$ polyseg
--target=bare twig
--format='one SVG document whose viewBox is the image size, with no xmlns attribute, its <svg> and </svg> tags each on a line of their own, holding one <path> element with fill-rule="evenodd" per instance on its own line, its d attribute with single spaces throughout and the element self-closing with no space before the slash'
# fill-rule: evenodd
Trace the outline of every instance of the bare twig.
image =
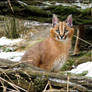
<svg viewBox="0 0 92 92">
<path fill-rule="evenodd" d="M 2 83 L 3 92 L 6 92 L 6 87 L 4 85 L 3 81 L 0 80 L 1 85 Z"/>
<path fill-rule="evenodd" d="M 13 7 L 12 6 L 10 0 L 8 0 L 9 5 L 13 13 L 14 13 Z"/>
<path fill-rule="evenodd" d="M 46 92 L 46 90 L 49 85 L 49 83 L 47 83 L 43 91 L 44 92 Z"/>
<path fill-rule="evenodd" d="M 17 89 L 20 89 L 26 92 L 28 92 L 28 91 L 12 83 L 6 80 L 1 77 L 0 76 L 0 80 L 1 80 L 9 84 L 13 87 L 19 92 L 21 92 Z"/>
<path fill-rule="evenodd" d="M 72 35 L 85 43 L 90 44 L 88 45 L 92 46 L 92 44 L 89 42 L 83 39 L 78 37 L 79 36 L 74 35 Z"/>
<path fill-rule="evenodd" d="M 67 76 L 67 92 L 69 92 L 69 76 Z"/>
</svg>

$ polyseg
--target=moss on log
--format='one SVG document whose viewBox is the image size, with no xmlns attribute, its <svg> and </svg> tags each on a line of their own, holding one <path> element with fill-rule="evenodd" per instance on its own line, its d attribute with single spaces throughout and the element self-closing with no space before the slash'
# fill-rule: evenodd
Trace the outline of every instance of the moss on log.
<svg viewBox="0 0 92 92">
<path fill-rule="evenodd" d="M 70 74 L 66 75 L 66 73 L 62 72 L 64 73 L 58 73 L 48 72 L 40 69 L 31 65 L 29 65 L 25 63 L 18 63 L 7 60 L 3 59 L 0 59 L 0 88 L 1 86 L 0 91 L 1 92 L 5 89 L 2 87 L 6 87 L 6 92 L 10 89 L 13 90 L 18 90 L 24 92 L 42 92 L 43 90 L 47 90 L 49 87 L 46 88 L 46 85 L 51 86 L 53 89 L 62 90 L 60 89 L 67 90 L 67 84 L 69 85 L 69 89 L 74 90 L 76 90 L 82 92 L 87 92 L 88 90 L 92 90 L 92 78 L 83 77 L 83 76 L 72 75 Z M 69 80 L 67 79 L 68 77 L 69 79 Z M 49 85 L 48 83 L 49 81 Z"/>
<path fill-rule="evenodd" d="M 0 10 L 1 8 L 0 13 L 1 15 L 5 15 L 14 16 L 20 18 L 29 19 L 38 21 L 43 22 L 51 22 L 52 14 L 54 13 L 58 15 L 58 18 L 59 16 L 61 20 L 67 19 L 66 18 L 69 14 L 73 14 L 73 18 L 74 24 L 78 25 L 81 24 L 92 24 L 92 17 L 91 12 L 92 14 L 92 10 L 91 8 L 83 9 L 77 9 L 76 7 L 72 6 L 73 7 L 67 6 L 61 6 L 63 5 L 56 6 L 52 5 L 54 6 L 50 6 L 46 8 L 42 8 L 37 5 L 36 7 L 34 3 L 34 6 L 33 4 L 29 4 L 27 0 L 26 3 L 24 0 L 24 2 L 20 0 L 22 2 L 16 1 L 18 0 L 14 1 L 11 0 L 11 3 L 14 13 L 12 11 L 7 1 L 8 0 L 0 2 Z"/>
<path fill-rule="evenodd" d="M 68 15 L 71 14 L 73 15 L 73 20 L 74 24 L 79 24 L 77 25 L 84 24 L 92 24 L 92 19 L 91 12 L 91 8 L 83 9 L 77 9 L 76 7 L 70 6 L 71 7 L 67 6 L 64 6 L 61 5 L 57 6 L 51 6 L 47 8 L 46 9 L 46 10 L 50 10 L 52 13 L 53 15 L 53 13 L 57 14 L 60 18 L 61 20 L 65 20 Z"/>
</svg>

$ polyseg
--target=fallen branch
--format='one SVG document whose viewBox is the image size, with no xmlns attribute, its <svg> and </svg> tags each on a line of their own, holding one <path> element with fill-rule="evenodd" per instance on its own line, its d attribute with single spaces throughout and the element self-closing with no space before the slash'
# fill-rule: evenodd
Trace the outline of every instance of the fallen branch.
<svg viewBox="0 0 92 92">
<path fill-rule="evenodd" d="M 90 90 L 92 90 L 92 78 L 88 78 L 86 77 L 80 76 L 69 74 L 69 76 L 67 77 L 67 74 L 64 72 L 58 73 L 48 72 L 40 69 L 31 65 L 29 65 L 25 63 L 18 63 L 6 60 L 0 59 L 0 66 L 4 65 L 4 63 L 6 67 L 7 66 L 9 67 L 6 69 L 2 69 L 2 66 L 0 69 L 0 80 L 6 82 L 13 87 L 18 88 L 18 90 L 23 90 L 25 92 L 33 92 L 37 91 L 38 92 L 38 91 L 42 92 L 43 89 L 44 91 L 44 89 L 48 82 L 48 80 L 53 89 L 54 88 L 58 90 L 62 89 L 67 90 L 67 85 L 69 85 L 68 87 L 68 91 L 70 89 L 84 92 Z M 69 77 L 68 84 L 67 83 L 67 79 Z M 7 64 L 7 62 L 12 64 L 8 65 L 10 64 Z M 6 75 L 9 77 L 8 79 L 6 76 Z M 11 79 L 13 82 L 13 83 L 10 81 Z M 9 87 L 7 84 L 7 88 Z M 2 62 L 3 61 L 5 62 Z M 46 92 L 46 89 L 45 90 Z"/>
<path fill-rule="evenodd" d="M 18 18 L 27 19 L 33 20 L 41 22 L 46 22 L 50 23 L 52 18 L 52 14 L 57 14 L 58 18 L 59 16 L 61 20 L 65 20 L 66 18 L 69 14 L 73 14 L 73 21 L 75 25 L 79 25 L 83 24 L 84 25 L 88 25 L 92 24 L 92 18 L 91 13 L 92 9 L 91 8 L 85 9 L 80 9 L 80 10 L 75 7 L 65 6 L 60 5 L 56 6 L 54 5 L 42 8 L 38 6 L 35 5 L 36 1 L 30 1 L 25 0 L 25 3 L 24 0 L 11 0 L 11 3 L 9 2 L 10 0 L 6 1 L 8 0 L 3 0 L 5 1 L 0 2 L 0 10 L 1 8 L 0 14 L 3 15 L 14 16 Z M 45 6 L 43 5 L 45 4 L 41 3 L 42 6 Z M 11 11 L 11 10 L 14 12 L 13 14 Z M 33 3 L 34 2 L 34 5 L 32 4 L 31 3 Z M 30 5 L 29 3 L 30 2 Z"/>
<path fill-rule="evenodd" d="M 0 80 L 5 82 L 9 84 L 15 89 L 19 92 L 20 92 L 19 89 L 21 89 L 23 91 L 28 92 L 28 91 L 12 83 L 0 77 Z"/>
</svg>

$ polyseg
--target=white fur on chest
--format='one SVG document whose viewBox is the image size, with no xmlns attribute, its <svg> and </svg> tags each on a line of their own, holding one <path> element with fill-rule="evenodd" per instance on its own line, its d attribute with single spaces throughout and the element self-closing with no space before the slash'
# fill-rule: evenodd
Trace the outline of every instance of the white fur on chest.
<svg viewBox="0 0 92 92">
<path fill-rule="evenodd" d="M 61 56 L 55 60 L 53 64 L 52 71 L 59 71 L 64 64 L 66 60 L 66 56 Z"/>
</svg>

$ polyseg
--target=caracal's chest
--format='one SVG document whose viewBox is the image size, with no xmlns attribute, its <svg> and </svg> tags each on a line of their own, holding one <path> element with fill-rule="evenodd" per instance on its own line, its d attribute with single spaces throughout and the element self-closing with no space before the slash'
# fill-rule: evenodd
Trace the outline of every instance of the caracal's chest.
<svg viewBox="0 0 92 92">
<path fill-rule="evenodd" d="M 60 56 L 56 58 L 53 64 L 53 66 L 51 70 L 52 71 L 59 71 L 64 64 L 67 59 L 67 56 L 65 55 L 60 55 Z"/>
<path fill-rule="evenodd" d="M 53 60 L 53 62 L 51 66 L 52 66 L 51 69 L 51 71 L 59 71 L 66 61 L 69 53 L 68 45 L 70 44 L 67 44 L 67 41 L 63 42 L 62 42 L 58 44 L 54 44 L 54 46 L 57 48 L 54 48 L 50 51 L 53 52 L 53 56 L 55 56 Z M 51 56 L 51 58 L 52 58 L 52 57 Z"/>
</svg>

